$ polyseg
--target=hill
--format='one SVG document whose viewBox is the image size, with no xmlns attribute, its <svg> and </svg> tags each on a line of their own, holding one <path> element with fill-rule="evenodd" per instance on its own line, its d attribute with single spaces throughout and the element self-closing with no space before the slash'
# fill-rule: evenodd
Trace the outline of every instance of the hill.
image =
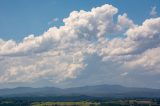
<svg viewBox="0 0 160 106">
<path fill-rule="evenodd" d="M 142 88 L 130 87 L 126 87 L 118 85 L 96 85 L 94 86 L 90 86 L 76 87 L 63 89 L 54 87 L 46 87 L 40 88 L 22 87 L 14 88 L 0 89 L 0 97 L 31 97 L 29 96 L 36 97 L 49 97 L 66 96 L 79 96 L 84 95 L 82 96 L 99 97 L 111 97 L 115 98 L 132 97 L 160 97 L 160 89 Z"/>
</svg>

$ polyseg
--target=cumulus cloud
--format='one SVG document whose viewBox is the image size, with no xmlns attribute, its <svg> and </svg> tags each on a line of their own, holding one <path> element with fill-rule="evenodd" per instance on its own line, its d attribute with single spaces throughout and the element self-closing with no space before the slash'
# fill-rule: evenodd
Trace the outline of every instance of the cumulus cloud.
<svg viewBox="0 0 160 106">
<path fill-rule="evenodd" d="M 136 26 L 132 20 L 128 18 L 126 13 L 122 14 L 124 15 L 119 15 L 118 18 L 118 22 L 117 22 L 119 26 L 120 30 L 122 30 L 130 28 L 134 28 Z"/>
<path fill-rule="evenodd" d="M 156 73 L 154 74 L 160 73 L 159 68 L 160 70 L 160 57 L 159 55 L 160 51 L 160 47 L 156 47 L 158 48 L 153 48 L 148 50 L 141 54 L 136 56 L 136 57 L 127 63 L 126 65 L 131 68 L 137 68 L 137 67 L 144 70 L 144 69 L 151 72 L 152 73 Z"/>
<path fill-rule="evenodd" d="M 129 76 L 138 67 L 143 70 L 147 72 L 159 73 L 160 65 L 160 60 L 158 56 L 160 49 L 160 26 L 160 18 L 154 18 L 145 20 L 142 25 L 138 25 L 133 22 L 133 20 L 129 19 L 126 13 L 118 15 L 117 20 L 118 21 L 114 21 L 113 17 L 118 13 L 118 9 L 111 5 L 105 4 L 100 7 L 92 8 L 91 11 L 83 11 L 85 10 L 75 11 L 71 12 L 69 16 L 63 19 L 64 26 L 57 27 L 53 27 L 39 36 L 30 35 L 26 37 L 19 43 L 13 40 L 4 41 L 3 39 L 0 39 L 0 66 L 2 70 L 0 72 L 0 84 L 11 83 L 15 83 L 19 82 L 30 83 L 37 82 L 41 80 L 46 80 L 54 84 L 60 84 L 66 81 L 71 80 L 79 80 L 79 82 L 85 80 L 89 82 L 94 81 L 98 83 L 102 82 L 106 82 L 110 81 L 114 83 L 121 80 L 121 84 L 125 78 L 129 78 L 125 76 Z M 112 37 L 113 34 L 116 34 L 117 36 Z M 119 35 L 124 35 L 124 37 L 119 37 Z M 83 80 L 83 76 L 88 75 Z M 111 77 L 113 79 L 106 79 Z M 100 82 L 97 82 L 98 78 Z M 89 72 L 86 70 L 90 70 Z"/>
</svg>

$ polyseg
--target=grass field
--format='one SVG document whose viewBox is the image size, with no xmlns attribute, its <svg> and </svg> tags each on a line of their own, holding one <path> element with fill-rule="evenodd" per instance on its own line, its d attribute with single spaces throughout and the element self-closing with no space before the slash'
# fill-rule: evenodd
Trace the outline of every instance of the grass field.
<svg viewBox="0 0 160 106">
<path fill-rule="evenodd" d="M 33 105 L 31 106 L 98 106 L 99 103 L 85 102 L 36 102 L 31 104 Z"/>
</svg>

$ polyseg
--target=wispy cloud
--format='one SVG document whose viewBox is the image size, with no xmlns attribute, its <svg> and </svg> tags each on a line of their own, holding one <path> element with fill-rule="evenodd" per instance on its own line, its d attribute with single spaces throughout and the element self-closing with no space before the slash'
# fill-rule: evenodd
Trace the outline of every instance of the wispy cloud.
<svg viewBox="0 0 160 106">
<path fill-rule="evenodd" d="M 48 22 L 48 25 L 54 24 L 54 23 L 59 21 L 59 18 L 53 18 L 52 20 Z"/>
<path fill-rule="evenodd" d="M 154 6 L 151 8 L 150 15 L 152 17 L 156 17 L 157 15 L 157 13 L 156 8 L 158 7 Z"/>
</svg>

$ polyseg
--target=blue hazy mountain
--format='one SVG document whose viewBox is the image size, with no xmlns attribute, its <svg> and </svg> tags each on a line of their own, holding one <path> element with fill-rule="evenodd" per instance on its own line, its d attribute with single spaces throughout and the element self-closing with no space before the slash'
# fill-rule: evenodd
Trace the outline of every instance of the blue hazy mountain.
<svg viewBox="0 0 160 106">
<path fill-rule="evenodd" d="M 131 97 L 160 97 L 160 89 L 145 88 L 127 87 L 122 86 L 118 85 L 96 85 L 94 86 L 89 86 L 77 87 L 61 89 L 62 88 L 50 87 L 36 88 L 26 87 L 22 87 L 12 88 L 0 89 L 0 97 L 28 97 L 32 96 L 37 97 L 43 97 L 66 96 L 79 96 L 81 95 L 95 97 Z"/>
</svg>

